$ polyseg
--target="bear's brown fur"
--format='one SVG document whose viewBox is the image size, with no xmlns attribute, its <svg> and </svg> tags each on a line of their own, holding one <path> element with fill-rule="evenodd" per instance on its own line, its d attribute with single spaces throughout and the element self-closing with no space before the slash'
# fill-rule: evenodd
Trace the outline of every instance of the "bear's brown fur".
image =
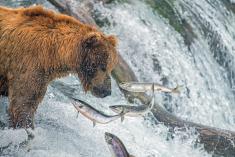
<svg viewBox="0 0 235 157">
<path fill-rule="evenodd" d="M 83 24 L 71 17 L 51 11 L 47 10 L 40 6 L 33 6 L 35 7 L 13 9 L 0 7 L 0 90 L 2 95 L 8 95 L 10 104 L 9 111 L 11 125 L 15 128 L 22 127 L 33 127 L 33 117 L 38 105 L 45 95 L 48 83 L 56 78 L 62 77 L 72 73 L 77 74 L 83 84 L 84 90 L 93 92 L 97 96 L 103 97 L 108 95 L 105 86 L 107 82 L 110 84 L 109 74 L 117 63 L 118 57 L 116 50 L 116 40 L 114 36 L 107 36 L 92 26 Z M 101 94 L 106 91 L 106 94 Z M 109 85 L 109 90 L 111 90 Z"/>
</svg>

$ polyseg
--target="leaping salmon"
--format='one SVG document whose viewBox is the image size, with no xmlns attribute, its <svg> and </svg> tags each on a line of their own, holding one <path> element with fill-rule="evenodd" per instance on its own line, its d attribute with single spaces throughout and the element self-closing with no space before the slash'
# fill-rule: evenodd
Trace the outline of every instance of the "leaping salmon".
<svg viewBox="0 0 235 157">
<path fill-rule="evenodd" d="M 124 113 L 125 115 L 126 116 L 135 117 L 146 114 L 147 113 L 153 108 L 155 100 L 154 91 L 154 86 L 153 83 L 151 88 L 152 90 L 152 99 L 149 103 L 148 105 L 133 106 L 127 105 L 117 105 L 109 106 L 109 108 L 113 111 L 118 114 Z"/>
<path fill-rule="evenodd" d="M 151 87 L 153 83 L 149 83 L 133 82 L 124 82 L 119 84 L 120 88 L 121 88 L 127 91 L 132 92 L 144 92 L 151 91 Z M 154 89 L 155 91 L 159 91 L 169 93 L 179 93 L 179 90 L 180 86 L 176 86 L 178 87 L 172 89 L 170 88 L 165 87 L 161 85 L 159 85 L 155 83 L 154 84 Z"/>
<path fill-rule="evenodd" d="M 73 104 L 77 111 L 93 122 L 93 126 L 94 126 L 97 124 L 95 123 L 106 124 L 115 120 L 119 118 L 121 118 L 121 121 L 123 121 L 123 119 L 124 113 L 119 113 L 121 114 L 110 116 L 112 115 L 107 115 L 99 111 L 93 107 L 91 106 L 87 103 L 83 101 L 78 99 L 72 98 L 74 100 L 73 103 Z"/>
<path fill-rule="evenodd" d="M 112 157 L 135 157 L 129 154 L 121 140 L 116 136 L 110 133 L 106 132 L 105 133 L 105 140 L 108 145 L 109 149 L 112 154 Z"/>
</svg>

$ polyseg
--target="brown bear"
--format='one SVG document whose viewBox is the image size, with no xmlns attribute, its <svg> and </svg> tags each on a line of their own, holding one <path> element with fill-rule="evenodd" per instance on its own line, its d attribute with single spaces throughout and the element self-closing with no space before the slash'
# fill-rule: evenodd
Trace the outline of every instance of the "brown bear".
<svg viewBox="0 0 235 157">
<path fill-rule="evenodd" d="M 11 8 L 0 7 L 0 94 L 8 96 L 10 104 L 9 109 L 10 125 L 15 128 L 24 128 L 33 127 L 33 120 L 36 109 L 43 98 L 47 89 L 48 84 L 53 80 L 67 75 L 71 73 L 76 74 L 80 79 L 85 91 L 90 91 L 94 96 L 102 98 L 111 94 L 111 89 L 110 74 L 112 70 L 118 62 L 118 55 L 116 49 L 116 38 L 113 36 L 107 36 L 95 28 L 89 25 L 83 24 L 74 18 L 45 9 L 40 6 L 33 6 L 35 7 L 11 9 Z"/>
</svg>

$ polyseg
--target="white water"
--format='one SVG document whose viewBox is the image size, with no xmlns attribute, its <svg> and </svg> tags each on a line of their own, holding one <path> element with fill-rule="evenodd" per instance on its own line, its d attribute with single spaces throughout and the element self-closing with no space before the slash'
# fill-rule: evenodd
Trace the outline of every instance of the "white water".
<svg viewBox="0 0 235 157">
<path fill-rule="evenodd" d="M 221 37 L 221 45 L 227 47 L 227 53 L 234 57 L 235 20 L 234 15 L 228 12 L 222 4 L 201 0 L 196 1 L 182 0 L 175 2 L 176 8 L 179 12 L 192 26 L 198 37 L 191 46 L 191 52 L 185 44 L 182 37 L 169 25 L 167 20 L 158 15 L 153 13 L 150 7 L 139 1 L 133 0 L 129 3 L 106 6 L 100 4 L 96 4 L 96 9 L 101 13 L 101 18 L 107 18 L 112 22 L 110 26 L 103 27 L 104 31 L 109 34 L 116 34 L 119 39 L 119 51 L 134 71 L 139 80 L 143 81 L 163 83 L 172 88 L 178 84 L 183 86 L 180 96 L 172 95 L 156 94 L 156 100 L 160 104 L 165 106 L 176 115 L 184 119 L 208 125 L 231 130 L 234 130 L 235 124 L 234 95 L 229 80 L 234 78 L 227 78 L 226 69 L 222 67 L 216 61 L 212 54 L 208 43 L 210 39 L 204 37 L 201 29 L 198 25 L 193 13 L 199 16 L 202 21 L 210 24 L 210 29 L 217 32 Z M 0 154 L 0 156 L 57 157 L 111 157 L 110 153 L 104 139 L 104 132 L 108 131 L 118 136 L 123 142 L 129 152 L 137 157 L 193 157 L 212 156 L 204 151 L 203 146 L 194 147 L 197 138 L 193 130 L 177 133 L 173 139 L 168 139 L 167 128 L 160 124 L 155 125 L 153 116 L 150 114 L 145 117 L 133 118 L 126 118 L 124 122 L 116 121 L 107 125 L 97 125 L 94 129 L 91 122 L 82 116 L 76 117 L 77 113 L 67 97 L 57 88 L 50 86 L 45 97 L 38 110 L 35 119 L 36 127 L 33 133 L 35 137 L 27 146 L 18 148 L 19 144 L 27 138 L 23 130 L 16 131 L 10 130 L 0 130 L 0 146 L 2 147 L 12 143 L 10 147 Z M 62 80 L 67 86 L 62 91 L 87 101 L 95 107 L 107 113 L 112 114 L 108 107 L 110 105 L 127 103 L 114 81 L 112 86 L 113 90 L 112 96 L 102 99 L 95 98 L 89 94 L 83 92 L 79 82 L 75 77 L 69 77 Z M 6 98 L 0 100 L 6 103 Z M 0 118 L 5 119 L 1 114 Z M 74 93 L 70 92 L 75 89 Z"/>
</svg>

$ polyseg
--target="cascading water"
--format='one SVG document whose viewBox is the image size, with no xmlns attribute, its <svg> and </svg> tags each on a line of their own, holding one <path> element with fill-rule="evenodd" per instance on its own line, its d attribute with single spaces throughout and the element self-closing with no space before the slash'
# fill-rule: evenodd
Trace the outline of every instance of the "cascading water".
<svg viewBox="0 0 235 157">
<path fill-rule="evenodd" d="M 141 81 L 161 83 L 170 87 L 183 84 L 180 95 L 162 94 L 156 94 L 156 101 L 177 116 L 190 121 L 235 131 L 235 119 L 234 88 L 235 84 L 234 73 L 235 28 L 234 1 L 224 0 L 219 1 L 207 0 L 192 1 L 188 0 L 131 0 L 114 2 L 107 5 L 98 2 L 94 4 L 96 22 L 101 26 L 103 31 L 109 34 L 116 34 L 119 39 L 119 51 Z M 34 131 L 35 138 L 22 148 L 17 146 L 27 137 L 23 130 L 14 131 L 9 129 L 0 131 L 0 147 L 9 146 L 5 151 L 0 151 L 0 156 L 59 157 L 71 157 L 75 156 L 88 157 L 92 156 L 107 157 L 111 156 L 104 139 L 104 132 L 108 131 L 120 137 L 130 153 L 138 157 L 191 157 L 211 156 L 200 146 L 195 147 L 196 136 L 193 129 L 186 132 L 176 132 L 172 140 L 169 136 L 166 127 L 161 124 L 157 124 L 153 116 L 149 114 L 144 117 L 134 118 L 125 118 L 124 122 L 116 121 L 107 125 L 97 125 L 94 129 L 91 122 L 82 116 L 76 117 L 76 112 L 66 95 L 77 97 L 87 101 L 95 107 L 112 115 L 108 107 L 110 105 L 127 103 L 114 81 L 112 81 L 113 92 L 111 96 L 104 99 L 97 99 L 90 95 L 83 92 L 79 81 L 74 76 L 70 76 L 54 83 L 50 86 L 44 99 L 37 112 L 35 119 L 36 127 Z M 0 4 L 13 6 L 15 1 L 2 1 Z M 0 98 L 1 104 L 7 104 L 6 98 Z M 43 1 L 36 1 L 41 2 L 50 8 L 54 8 Z M 0 114 L 0 118 L 6 121 L 4 114 Z M 66 86 L 61 85 L 59 81 L 63 81 Z M 0 112 L 4 113 L 2 106 Z"/>
</svg>

